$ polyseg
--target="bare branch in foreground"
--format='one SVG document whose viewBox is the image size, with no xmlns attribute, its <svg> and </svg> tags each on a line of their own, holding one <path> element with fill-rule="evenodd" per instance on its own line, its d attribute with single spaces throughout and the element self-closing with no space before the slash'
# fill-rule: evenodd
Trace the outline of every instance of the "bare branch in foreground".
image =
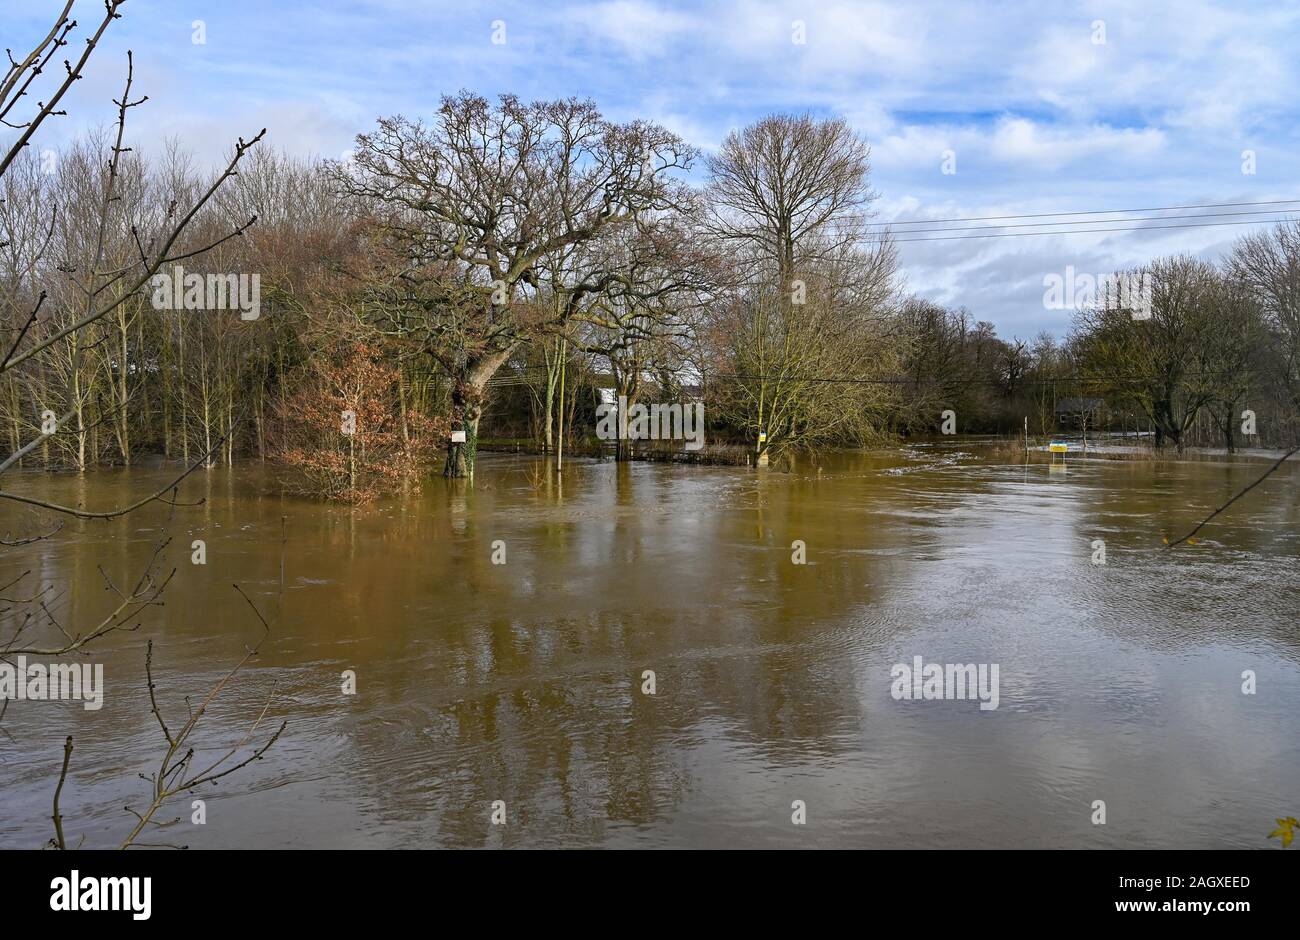
<svg viewBox="0 0 1300 940">
<path fill-rule="evenodd" d="M 1182 537 L 1170 543 L 1168 547 L 1172 548 L 1194 537 L 1203 527 L 1243 496 L 1266 479 L 1274 472 L 1289 458 L 1300 451 L 1299 445 L 1286 453 L 1271 465 L 1267 471 L 1254 481 L 1245 487 L 1224 503 Z"/>
</svg>

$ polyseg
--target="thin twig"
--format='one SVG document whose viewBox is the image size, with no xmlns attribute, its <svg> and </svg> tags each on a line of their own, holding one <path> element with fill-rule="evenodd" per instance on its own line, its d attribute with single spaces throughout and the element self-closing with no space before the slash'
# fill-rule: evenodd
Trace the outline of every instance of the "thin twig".
<svg viewBox="0 0 1300 940">
<path fill-rule="evenodd" d="M 56 834 L 56 845 L 58 849 L 65 850 L 66 846 L 62 823 L 63 819 L 59 809 L 59 802 L 61 793 L 67 774 L 71 755 L 73 748 L 73 739 L 70 734 L 65 741 L 63 761 L 60 775 L 53 799 L 53 809 L 52 818 Z"/>
</svg>

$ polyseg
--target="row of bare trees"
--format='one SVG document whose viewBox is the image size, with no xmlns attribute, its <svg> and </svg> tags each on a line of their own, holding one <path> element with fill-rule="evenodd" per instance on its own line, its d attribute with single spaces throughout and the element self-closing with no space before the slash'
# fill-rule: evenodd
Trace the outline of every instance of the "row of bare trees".
<svg viewBox="0 0 1300 940">
<path fill-rule="evenodd" d="M 280 456 L 289 448 L 286 403 L 347 345 L 380 351 L 398 371 L 386 404 L 395 413 L 447 419 L 466 439 L 449 448 L 444 472 L 459 477 L 472 471 L 479 420 L 489 401 L 489 382 L 515 376 L 533 387 L 544 447 L 555 448 L 563 417 L 577 407 L 576 391 L 601 372 L 614 392 L 633 405 L 648 387 L 658 396 L 706 393 L 715 421 L 766 450 L 871 439 L 883 429 L 895 392 L 870 381 L 894 368 L 902 345 L 893 311 L 894 252 L 888 241 L 869 235 L 868 147 L 842 122 L 777 116 L 733 136 L 707 166 L 712 183 L 701 191 L 676 178 L 699 158 L 679 137 L 650 122 L 610 123 L 587 101 L 523 102 L 461 94 L 446 98 L 430 122 L 382 119 L 345 163 L 305 163 L 258 149 L 189 218 L 178 252 L 145 272 L 170 274 L 181 259 L 189 276 L 255 273 L 261 282 L 261 316 L 249 322 L 233 310 L 157 308 L 144 281 L 113 281 L 114 304 L 20 374 L 0 374 L 0 421 L 15 446 L 37 434 L 41 442 L 22 456 L 24 464 L 79 469 L 152 455 L 213 465 L 242 455 Z M 90 201 L 103 142 L 92 138 L 50 163 L 27 155 L 7 177 L 3 213 L 8 329 L 21 330 L 21 311 L 59 271 L 87 269 L 87 252 L 128 265 L 174 206 L 203 193 L 197 172 L 174 146 L 152 161 L 128 150 L 117 157 L 113 200 L 102 227 Z M 85 289 L 74 280 L 46 296 L 38 328 L 54 332 L 77 322 Z M 79 207 L 41 243 L 39 222 L 51 204 Z M 59 415 L 62 433 L 43 434 L 49 412 Z"/>
<path fill-rule="evenodd" d="M 83 470 L 99 464 L 131 465 L 140 455 L 159 454 L 188 464 L 200 455 L 208 465 L 233 461 L 238 445 L 265 457 L 268 448 L 266 422 L 277 379 L 301 361 L 304 291 L 320 289 L 319 270 L 334 264 L 345 238 L 337 229 L 339 204 L 321 205 L 328 192 L 320 172 L 262 150 L 250 152 L 219 190 L 207 195 L 209 185 L 175 146 L 152 165 L 132 150 L 123 152 L 114 168 L 112 196 L 105 206 L 102 155 L 112 147 L 101 137 L 92 137 L 53 160 L 20 153 L 4 176 L 0 220 L 0 281 L 4 286 L 6 327 L 28 367 L 0 371 L 0 421 L 12 451 L 36 434 L 41 444 L 23 463 Z M 255 320 L 232 304 L 225 310 L 185 309 L 183 295 L 159 305 L 152 275 L 173 279 L 178 271 L 227 288 L 231 273 L 256 274 L 262 286 Z M 156 264 L 141 259 L 142 247 L 173 237 L 166 229 L 181 205 L 192 204 L 205 199 L 174 238 L 172 253 Z M 105 311 L 71 330 L 86 314 L 86 297 L 97 296 Z M 61 332 L 64 339 L 26 356 L 29 343 Z M 91 268 L 104 272 L 89 281 Z"/>
<path fill-rule="evenodd" d="M 1187 256 L 1161 258 L 1128 276 L 1148 279 L 1151 293 L 1149 317 L 1137 318 L 1121 306 L 1101 304 L 1079 312 L 1071 342 L 1084 386 L 1118 407 L 1131 409 L 1151 423 L 1157 447 L 1170 445 L 1181 451 L 1197 423 L 1206 417 L 1223 447 L 1232 452 L 1243 440 L 1251 444 L 1293 445 L 1300 434 L 1300 223 L 1292 221 L 1243 237 L 1219 266 Z"/>
<path fill-rule="evenodd" d="M 165 561 L 170 538 L 160 530 L 155 550 L 134 586 L 117 584 L 100 568 L 110 600 L 102 616 L 87 624 L 67 621 L 68 587 L 36 581 L 26 555 L 33 543 L 60 537 L 66 520 L 116 520 L 155 502 L 183 508 L 176 495 L 185 478 L 230 446 L 236 427 L 234 386 L 253 384 L 240 369 L 239 345 L 229 341 L 229 324 L 188 322 L 152 311 L 146 300 L 153 276 L 181 264 L 218 264 L 256 220 L 251 214 L 231 223 L 233 205 L 220 197 L 263 134 L 237 142 L 224 169 L 201 178 L 173 153 L 150 172 L 128 141 L 128 115 L 148 99 L 134 90 L 134 59 L 129 51 L 113 129 L 60 154 L 34 155 L 38 132 L 47 121 L 65 114 L 60 102 L 83 73 L 102 36 L 120 16 L 126 0 L 104 0 L 100 19 L 82 33 L 67 1 L 48 32 L 13 52 L 0 81 L 0 123 L 13 134 L 0 145 L 0 327 L 6 332 L 0 368 L 0 411 L 9 445 L 0 465 L 0 503 L 33 510 L 23 530 L 0 539 L 8 571 L 29 565 L 0 586 L 0 658 L 11 668 L 25 657 L 72 658 L 141 626 L 172 580 Z M 145 799 L 120 847 L 159 845 L 150 839 L 166 824 L 157 817 L 169 799 L 215 782 L 261 758 L 286 728 L 283 722 L 260 746 L 251 742 L 271 707 L 269 701 L 237 745 L 210 763 L 197 731 L 210 704 L 256 654 L 271 625 L 248 600 L 261 628 L 246 655 L 205 694 L 187 698 L 188 718 L 169 726 L 152 669 L 152 640 L 148 645 L 140 691 L 160 727 L 162 753 Z M 22 464 L 39 461 L 85 469 L 113 453 L 124 463 L 150 443 L 139 436 L 155 430 L 187 463 L 162 487 L 131 495 L 119 504 L 94 508 L 59 503 L 10 489 L 15 472 Z M 76 848 L 64 815 L 75 742 L 70 734 L 62 743 L 62 767 L 51 773 L 53 849 Z M 0 730 L 7 744 L 19 742 L 10 728 L 7 697 L 0 707 Z M 169 412 L 180 401 L 179 417 Z"/>
<path fill-rule="evenodd" d="M 248 456 L 319 468 L 357 445 L 332 425 L 304 435 L 302 412 L 383 412 L 407 444 L 413 422 L 440 427 L 447 476 L 471 474 L 484 413 L 494 428 L 525 426 L 547 452 L 559 449 L 588 414 L 597 385 L 633 405 L 643 398 L 705 401 L 712 437 L 744 444 L 756 458 L 800 448 L 871 443 L 893 433 L 931 432 L 947 407 L 960 413 L 963 430 L 1053 429 L 1056 401 L 1070 394 L 1104 396 L 1117 412 L 1142 416 L 1160 442 L 1181 446 L 1192 423 L 1209 415 L 1231 446 L 1242 409 L 1259 402 L 1266 440 L 1295 433 L 1297 233 L 1294 224 L 1244 239 L 1221 271 L 1184 258 L 1155 262 L 1154 317 L 1136 321 L 1106 307 L 1082 311 L 1069 342 L 1005 340 L 966 313 L 900 295 L 894 245 L 873 217 L 869 147 L 843 121 L 779 114 L 732 133 L 707 161 L 676 135 L 651 122 L 609 122 L 590 101 L 491 101 L 464 91 L 445 98 L 429 121 L 383 118 L 343 162 L 309 162 L 244 145 L 214 187 L 175 146 L 150 159 L 103 138 L 89 138 L 51 162 L 19 151 L 5 172 L 0 264 L 15 362 L 0 370 L 0 429 L 24 465 L 77 469 L 153 456 L 211 465 Z M 193 276 L 256 274 L 262 286 L 256 320 L 232 310 L 158 308 L 147 279 L 180 266 Z M 377 361 L 391 377 L 378 401 L 347 398 Z M 113 197 L 104 203 L 101 154 L 112 153 Z M 194 206 L 177 233 L 170 230 L 182 205 Z M 689 186 L 681 176 L 702 169 L 705 185 Z M 87 320 L 86 296 L 106 309 Z"/>
</svg>

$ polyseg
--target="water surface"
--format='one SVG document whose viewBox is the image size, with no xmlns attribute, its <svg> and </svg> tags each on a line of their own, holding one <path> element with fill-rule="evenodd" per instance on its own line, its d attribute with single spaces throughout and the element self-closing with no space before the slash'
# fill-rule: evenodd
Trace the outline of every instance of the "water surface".
<svg viewBox="0 0 1300 940">
<path fill-rule="evenodd" d="M 281 497 L 270 475 L 254 467 L 195 474 L 181 498 L 207 498 L 200 508 L 152 506 L 114 522 L 72 522 L 45 542 L 0 549 L 0 584 L 27 570 L 62 593 L 55 611 L 71 633 L 113 607 L 98 565 L 116 584 L 136 579 L 160 536 L 171 535 L 166 605 L 91 648 L 90 660 L 106 665 L 106 705 L 96 713 L 70 702 L 12 702 L 0 733 L 0 847 L 38 847 L 51 836 L 49 814 L 65 734 L 77 740 L 62 807 L 70 840 L 114 846 L 129 830 L 163 747 L 143 678 L 144 641 L 153 637 L 159 697 L 173 724 L 262 631 L 231 583 L 239 583 L 275 626 L 260 655 L 208 715 L 198 738 L 213 756 L 238 738 L 274 685 L 273 718 L 291 722 L 266 759 L 206 790 L 207 825 L 190 824 L 190 796 L 174 802 L 152 840 L 206 847 L 836 846 L 851 847 L 1265 847 L 1274 818 L 1300 809 L 1300 506 L 1297 468 L 1287 465 L 1184 547 L 1164 546 L 1268 466 L 1256 461 L 1070 461 L 1067 469 L 993 461 L 959 449 L 920 446 L 893 453 L 827 455 L 786 473 L 655 464 L 568 463 L 561 485 L 537 458 L 484 454 L 474 485 L 431 479 L 420 494 L 354 509 Z M 969 701 L 894 701 L 889 669 L 918 655 L 937 663 L 998 663 L 1001 704 L 990 712 Z M 100 508 L 168 478 L 160 469 L 6 478 L 12 489 Z M 0 529 L 20 534 L 39 529 L 39 516 L 0 506 Z M 507 825 L 489 825 L 492 801 L 506 801 Z M 206 541 L 207 565 L 190 564 L 192 540 Z M 807 825 L 791 825 L 792 800 L 806 802 Z M 356 671 L 357 695 L 341 694 L 342 671 Z M 1255 671 L 1259 694 L 1243 696 L 1241 673 Z M 1106 541 L 1107 565 L 1092 565 L 1093 539 Z M 1106 801 L 1107 825 L 1091 824 L 1093 800 Z M 806 543 L 807 565 L 791 564 L 793 541 Z M 642 694 L 643 671 L 655 671 L 656 695 Z M 491 563 L 499 539 L 507 563 Z"/>
</svg>

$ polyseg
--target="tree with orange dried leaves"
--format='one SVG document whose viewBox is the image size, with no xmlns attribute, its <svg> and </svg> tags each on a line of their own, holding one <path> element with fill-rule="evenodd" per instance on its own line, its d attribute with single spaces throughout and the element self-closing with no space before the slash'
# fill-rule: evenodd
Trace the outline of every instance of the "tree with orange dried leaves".
<svg viewBox="0 0 1300 940">
<path fill-rule="evenodd" d="M 273 455 L 286 469 L 285 484 L 298 494 L 360 504 L 415 484 L 447 433 L 446 420 L 404 410 L 398 406 L 401 371 L 384 360 L 382 351 L 375 345 L 358 341 L 337 348 L 333 354 L 314 364 L 297 389 L 277 410 L 283 442 Z"/>
</svg>

